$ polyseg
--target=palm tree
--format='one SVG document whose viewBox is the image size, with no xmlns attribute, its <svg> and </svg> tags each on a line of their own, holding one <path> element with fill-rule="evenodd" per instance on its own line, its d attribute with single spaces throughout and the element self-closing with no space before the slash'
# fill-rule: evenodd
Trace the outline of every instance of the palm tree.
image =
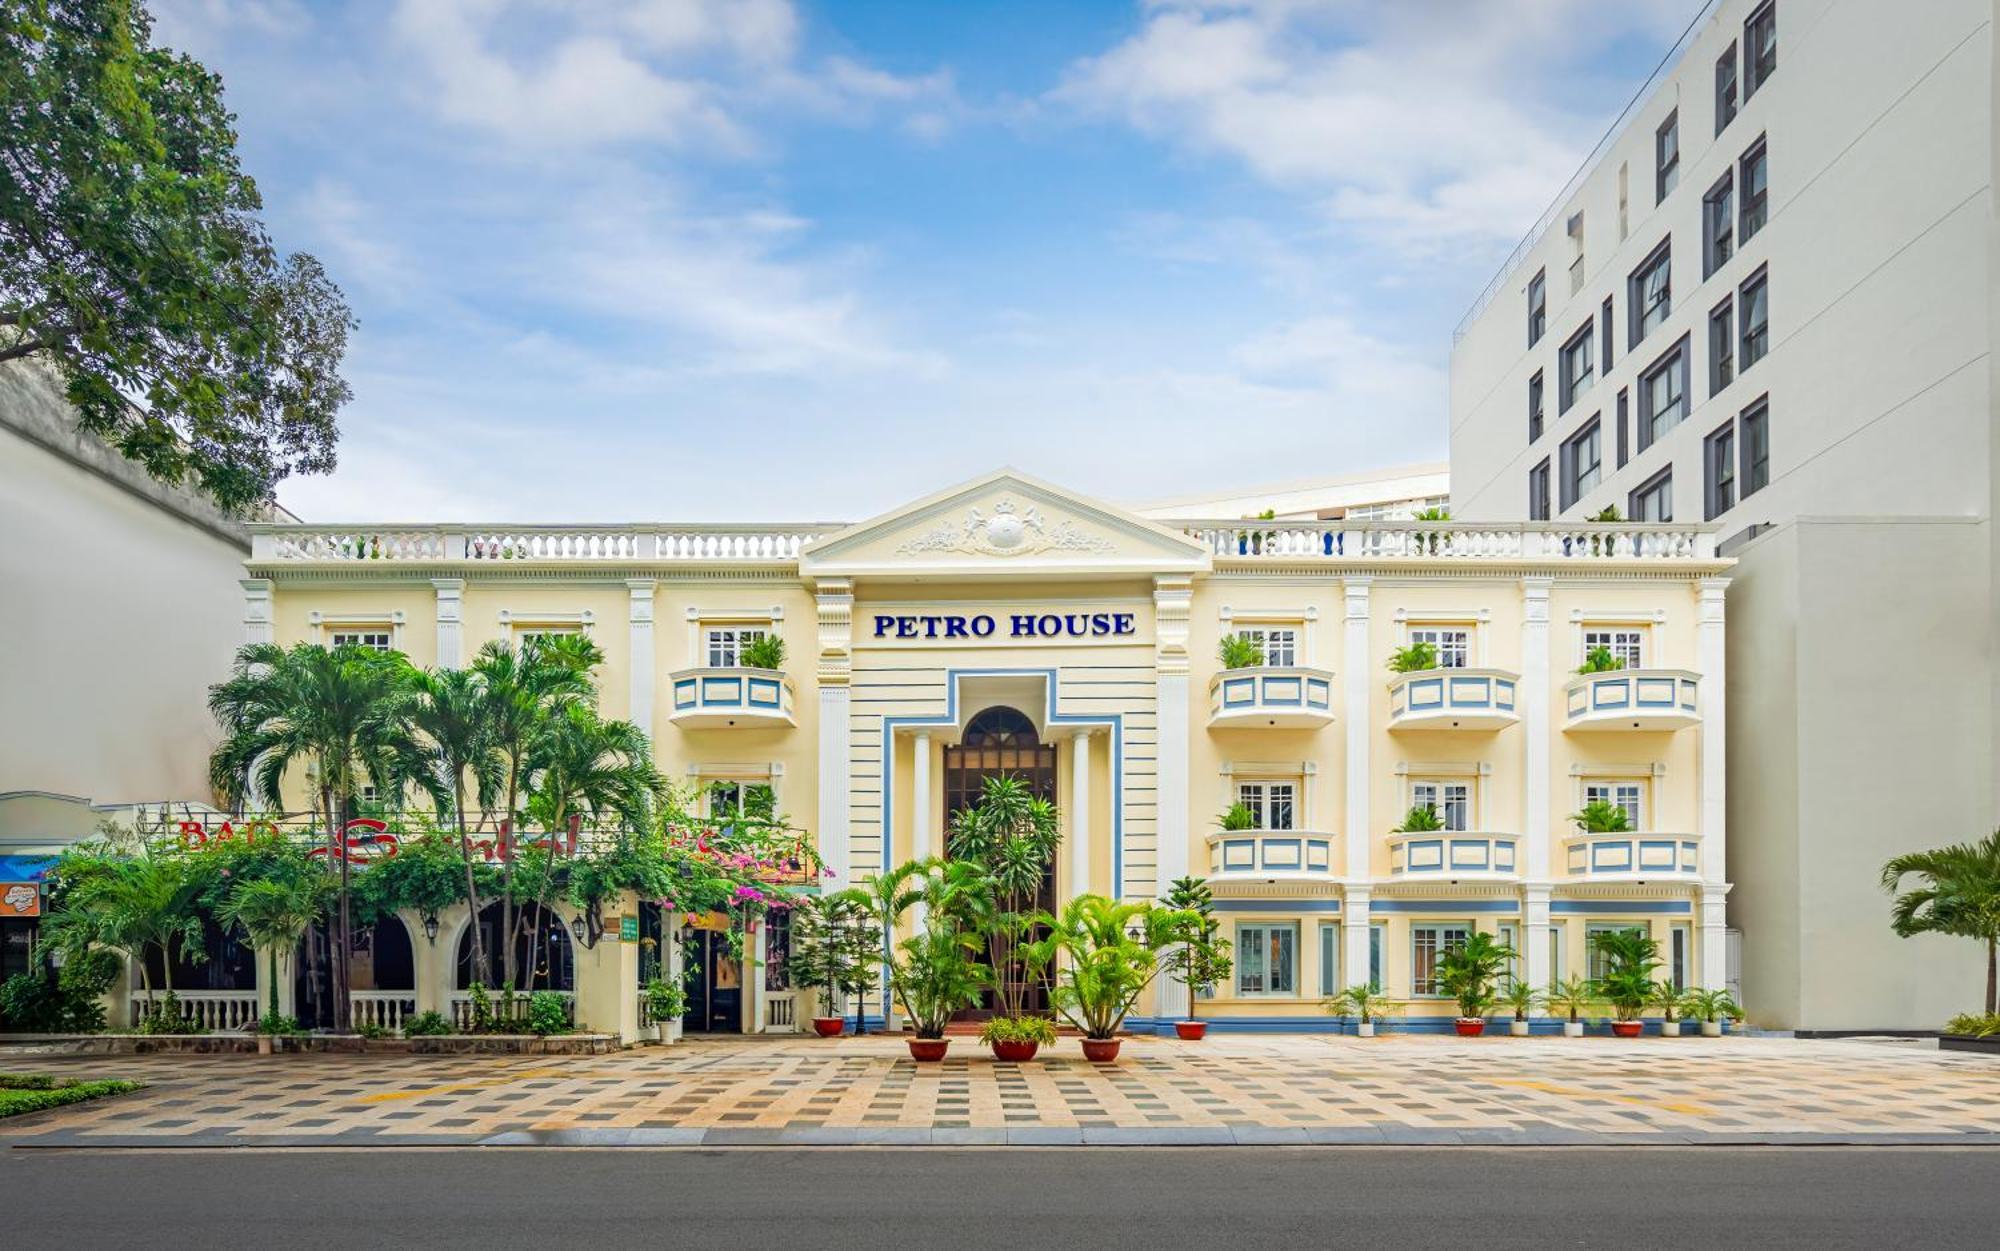
<svg viewBox="0 0 2000 1251">
<path fill-rule="evenodd" d="M 78 956 L 96 946 L 115 951 L 138 965 L 143 990 L 149 1001 L 153 989 L 147 955 L 154 948 L 162 954 L 163 990 L 171 991 L 176 949 L 201 958 L 203 928 L 196 904 L 202 886 L 177 858 L 144 854 L 136 858 L 103 862 L 73 882 L 63 908 L 43 922 L 42 940 L 46 946 Z"/>
<path fill-rule="evenodd" d="M 994 907 L 991 927 L 991 957 L 1002 1013 L 1010 1018 L 1021 1015 L 1028 978 L 1014 951 L 1031 926 L 1031 910 L 1037 907 L 1047 874 L 1061 841 L 1059 814 L 1054 804 L 1032 793 L 1024 781 L 1005 775 L 986 777 L 979 803 L 954 815 L 949 844 L 952 857 L 980 864 L 989 878 Z"/>
<path fill-rule="evenodd" d="M 230 678 L 211 687 L 209 705 L 226 735 L 210 758 L 210 778 L 217 791 L 238 807 L 253 790 L 275 801 L 291 768 L 304 764 L 317 790 L 317 810 L 325 825 L 328 857 L 339 857 L 338 933 L 334 937 L 334 1028 L 345 1032 L 350 1021 L 349 978 L 351 868 L 344 840 L 344 820 L 364 779 L 387 794 L 400 795 L 408 784 L 432 785 L 424 754 L 409 722 L 408 661 L 399 654 L 349 646 L 252 644 L 239 650 Z"/>
<path fill-rule="evenodd" d="M 1900 937 L 1932 932 L 1985 942 L 1987 971 L 1984 1011 L 1991 1016 L 2000 1008 L 2000 902 L 2000 830 L 1984 839 L 1896 857 L 1884 866 L 1881 877 L 1884 890 L 1896 895 L 1891 926 Z M 1904 876 L 1915 875 L 1923 881 L 1918 888 L 1898 894 Z"/>
<path fill-rule="evenodd" d="M 279 953 L 290 953 L 310 926 L 319 920 L 325 911 L 332 884 L 324 873 L 315 872 L 294 878 L 274 877 L 243 881 L 233 889 L 217 915 L 221 924 L 238 926 L 247 933 L 255 945 L 267 948 L 269 961 L 269 1012 L 274 1018 L 278 1013 Z"/>
<path fill-rule="evenodd" d="M 413 671 L 408 679 L 414 697 L 410 711 L 412 725 L 434 751 L 444 785 L 435 788 L 433 797 L 442 816 L 447 798 L 456 827 L 464 874 L 464 896 L 470 917 L 477 918 L 481 912 L 466 816 L 466 778 L 470 772 L 481 809 L 490 806 L 500 786 L 500 759 L 489 714 L 489 698 L 484 675 L 474 670 L 448 668 Z M 473 969 L 488 969 L 482 927 L 475 922 L 469 929 Z"/>
</svg>

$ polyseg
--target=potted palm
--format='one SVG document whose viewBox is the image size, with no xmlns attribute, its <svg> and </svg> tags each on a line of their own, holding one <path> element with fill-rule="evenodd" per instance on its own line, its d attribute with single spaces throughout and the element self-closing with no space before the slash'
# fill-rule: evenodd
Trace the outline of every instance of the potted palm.
<svg viewBox="0 0 2000 1251">
<path fill-rule="evenodd" d="M 1585 1032 L 1582 1016 L 1597 1000 L 1597 994 L 1589 981 L 1578 975 L 1572 975 L 1568 978 L 1551 983 L 1543 993 L 1544 1002 L 1550 1010 L 1563 1018 L 1563 1032 L 1565 1037 L 1580 1037 Z"/>
<path fill-rule="evenodd" d="M 1614 654 L 1609 647 L 1597 646 L 1588 650 L 1584 663 L 1576 672 L 1584 675 L 1622 670 L 1625 666 L 1623 659 Z"/>
<path fill-rule="evenodd" d="M 1440 831 L 1444 828 L 1443 819 L 1434 805 L 1417 805 L 1409 809 L 1402 821 L 1391 833 L 1429 832 Z"/>
<path fill-rule="evenodd" d="M 1454 1027 L 1460 1037 L 1476 1037 L 1484 1033 L 1486 1015 L 1498 998 L 1494 988 L 1509 963 L 1518 957 L 1512 946 L 1501 943 L 1490 933 L 1474 931 L 1463 943 L 1446 950 L 1438 959 L 1435 978 L 1441 990 L 1456 1000 L 1460 1012 Z"/>
<path fill-rule="evenodd" d="M 1612 1033 L 1623 1038 L 1637 1038 L 1643 1031 L 1642 1013 L 1654 994 L 1653 973 L 1659 966 L 1658 943 L 1640 929 L 1599 931 L 1590 937 L 1591 947 L 1603 962 L 1603 971 L 1595 986 L 1597 997 L 1609 1003 L 1613 1011 Z"/>
<path fill-rule="evenodd" d="M 1115 1062 L 1121 1045 L 1117 1034 L 1128 1013 L 1163 968 L 1159 953 L 1172 946 L 1191 921 L 1191 913 L 1157 907 L 1149 903 L 1122 903 L 1099 895 L 1085 894 L 1070 900 L 1059 914 L 1039 913 L 1034 920 L 1046 929 L 1046 936 L 1022 949 L 1033 968 L 1044 969 L 1063 957 L 1051 989 L 1051 1000 L 1057 1012 L 1083 1034 L 1083 1053 L 1092 1062 Z"/>
<path fill-rule="evenodd" d="M 1230 670 L 1259 667 L 1266 663 L 1264 650 L 1260 641 L 1238 634 L 1228 634 L 1221 638 L 1218 652 L 1222 668 Z"/>
<path fill-rule="evenodd" d="M 1189 876 L 1174 880 L 1163 902 L 1168 909 L 1187 914 L 1188 919 L 1178 937 L 1178 944 L 1168 959 L 1169 967 L 1177 973 L 1189 992 L 1188 1019 L 1175 1022 L 1176 1037 L 1190 1042 L 1203 1039 L 1208 1023 L 1193 1017 L 1195 999 L 1232 975 L 1231 942 L 1221 937 L 1213 913 L 1213 894 L 1200 879 Z"/>
<path fill-rule="evenodd" d="M 1527 1036 L 1530 1032 L 1530 1014 L 1542 1000 L 1542 996 L 1530 983 L 1517 978 L 1510 987 L 1502 994 L 1501 999 L 1514 1013 L 1510 1023 L 1510 1035 L 1518 1037 Z"/>
<path fill-rule="evenodd" d="M 1705 1037 L 1719 1037 L 1722 1033 L 1726 1020 L 1742 1021 L 1744 1013 L 1727 988 L 1702 989 L 1690 988 L 1683 997 L 1681 1007 L 1684 1014 L 1699 1021 L 1701 1035 Z"/>
<path fill-rule="evenodd" d="M 785 645 L 783 639 L 775 633 L 765 633 L 757 637 L 740 649 L 738 660 L 741 667 L 773 671 L 781 669 L 785 656 Z"/>
<path fill-rule="evenodd" d="M 1684 992 L 1674 987 L 1671 982 L 1660 981 L 1653 983 L 1653 991 L 1646 1006 L 1659 1008 L 1662 1013 L 1660 1032 L 1663 1037 L 1679 1037 L 1681 1033 L 1681 1022 L 1679 1018 Z"/>
<path fill-rule="evenodd" d="M 976 957 L 984 945 L 979 936 L 948 923 L 930 927 L 898 944 L 899 957 L 891 974 L 891 987 L 915 1035 L 906 1041 L 913 1061 L 932 1062 L 943 1059 L 950 1041 L 943 1036 L 955 1012 L 976 1005 L 991 979 L 986 968 Z"/>
<path fill-rule="evenodd" d="M 1394 1009 L 1394 1001 L 1382 994 L 1378 985 L 1369 983 L 1349 986 L 1325 1000 L 1323 1004 L 1327 1011 L 1357 1017 L 1356 1030 L 1358 1037 L 1369 1038 L 1375 1037 L 1377 1020 Z"/>
<path fill-rule="evenodd" d="M 1436 646 L 1430 642 L 1418 641 L 1397 649 L 1391 655 L 1388 666 L 1393 673 L 1402 674 L 1427 671 L 1438 668 L 1439 658 Z"/>
<path fill-rule="evenodd" d="M 992 1049 L 995 1059 L 1005 1062 L 1024 1062 L 1034 1059 L 1042 1045 L 1053 1045 L 1057 1036 L 1054 1024 L 1045 1017 L 1024 1015 L 1017 1017 L 997 1016 L 985 1022 L 980 1031 L 979 1040 Z"/>
<path fill-rule="evenodd" d="M 1576 813 L 1571 814 L 1570 819 L 1584 833 L 1621 833 L 1630 831 L 1630 818 L 1626 809 L 1619 805 L 1603 800 L 1593 800 Z"/>
</svg>

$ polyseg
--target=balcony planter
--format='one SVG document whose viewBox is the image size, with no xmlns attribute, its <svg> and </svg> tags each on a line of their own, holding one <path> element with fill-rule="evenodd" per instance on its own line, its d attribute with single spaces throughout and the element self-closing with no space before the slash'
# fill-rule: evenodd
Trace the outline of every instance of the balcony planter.
<svg viewBox="0 0 2000 1251">
<path fill-rule="evenodd" d="M 1705 1020 L 1700 1023 L 1701 1036 L 1713 1038 L 1722 1036 L 1722 1022 L 1718 1020 Z"/>
<path fill-rule="evenodd" d="M 817 1036 L 823 1038 L 839 1037 L 843 1034 L 845 1025 L 845 1018 L 840 1016 L 829 1017 L 821 1016 L 812 1018 L 813 1027 Z"/>
<path fill-rule="evenodd" d="M 1461 1017 L 1454 1020 L 1455 1033 L 1460 1037 L 1478 1037 L 1483 1035 L 1486 1024 L 1485 1018 L 1473 1017 Z"/>
<path fill-rule="evenodd" d="M 1189 1041 L 1201 1041 L 1204 1037 L 1209 1024 L 1205 1021 L 1193 1020 L 1184 1020 L 1175 1023 L 1176 1034 L 1179 1039 Z"/>
<path fill-rule="evenodd" d="M 1628 1039 L 1641 1036 L 1643 1029 L 1643 1022 L 1638 1020 L 1614 1020 L 1610 1025 L 1615 1036 Z"/>
<path fill-rule="evenodd" d="M 1086 1037 L 1081 1040 L 1083 1052 L 1086 1059 L 1095 1063 L 1109 1063 L 1117 1060 L 1122 1041 L 1116 1038 L 1096 1039 Z"/>
<path fill-rule="evenodd" d="M 1574 1038 L 1582 1037 L 1584 1033 L 1584 1023 L 1579 1020 L 1564 1020 L 1563 1025 L 1563 1033 L 1565 1037 Z"/>
<path fill-rule="evenodd" d="M 913 1062 L 938 1062 L 944 1058 L 951 1040 L 942 1038 L 928 1039 L 912 1037 L 906 1040 Z"/>
<path fill-rule="evenodd" d="M 1040 1044 L 1033 1040 L 1012 1039 L 992 1042 L 991 1046 L 994 1057 L 998 1061 L 1018 1063 L 1033 1060 L 1038 1052 Z"/>
</svg>

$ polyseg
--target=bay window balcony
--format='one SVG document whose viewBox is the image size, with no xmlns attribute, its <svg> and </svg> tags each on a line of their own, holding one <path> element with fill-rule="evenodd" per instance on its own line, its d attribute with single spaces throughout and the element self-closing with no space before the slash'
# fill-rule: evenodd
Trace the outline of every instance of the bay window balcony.
<svg viewBox="0 0 2000 1251">
<path fill-rule="evenodd" d="M 1397 674 L 1389 684 L 1391 699 L 1389 730 L 1444 730 L 1493 731 L 1517 723 L 1516 696 L 1518 674 L 1498 669 L 1444 668 Z"/>
<path fill-rule="evenodd" d="M 1577 675 L 1566 684 L 1566 729 L 1572 731 L 1672 731 L 1699 724 L 1699 674 L 1684 670 L 1662 669 L 1618 669 Z"/>
<path fill-rule="evenodd" d="M 1337 836 L 1328 832 L 1290 830 L 1219 831 L 1208 836 L 1209 866 L 1208 882 L 1212 886 L 1227 882 L 1303 882 L 1332 883 L 1336 880 Z"/>
<path fill-rule="evenodd" d="M 1212 679 L 1209 689 L 1211 706 L 1210 727 L 1317 728 L 1333 721 L 1331 697 L 1332 672 L 1300 667 L 1259 666 L 1221 671 Z"/>
<path fill-rule="evenodd" d="M 761 728 L 795 726 L 793 681 L 781 671 L 740 667 L 706 667 L 680 670 L 670 675 L 674 703 L 668 720 L 686 728 Z"/>
<path fill-rule="evenodd" d="M 1698 836 L 1682 833 L 1628 832 L 1572 834 L 1562 840 L 1562 865 L 1569 878 L 1588 881 L 1623 882 L 1661 880 L 1695 881 L 1700 879 L 1700 852 Z"/>
<path fill-rule="evenodd" d="M 1515 880 L 1519 875 L 1519 836 L 1511 833 L 1440 831 L 1398 833 L 1390 836 L 1391 879 L 1448 880 Z"/>
</svg>

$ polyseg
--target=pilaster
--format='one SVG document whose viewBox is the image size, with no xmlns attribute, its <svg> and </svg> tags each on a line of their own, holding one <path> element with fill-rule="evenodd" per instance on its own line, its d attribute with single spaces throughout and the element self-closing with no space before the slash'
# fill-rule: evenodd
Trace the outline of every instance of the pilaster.
<svg viewBox="0 0 2000 1251">
<path fill-rule="evenodd" d="M 1341 680 L 1343 693 L 1345 762 L 1344 783 L 1346 806 L 1344 826 L 1345 874 L 1351 880 L 1368 881 L 1372 867 L 1370 741 L 1373 730 L 1371 714 L 1373 687 L 1369 653 L 1371 578 L 1354 577 L 1344 580 L 1343 651 Z"/>
<path fill-rule="evenodd" d="M 629 595 L 628 616 L 630 635 L 628 718 L 651 738 L 654 734 L 653 718 L 656 686 L 655 674 L 656 654 L 654 626 L 657 583 L 654 578 L 633 578 L 626 581 Z"/>
<path fill-rule="evenodd" d="M 1698 583 L 1697 662 L 1700 674 L 1700 799 L 1702 884 L 1700 954 L 1700 983 L 1709 988 L 1723 987 L 1727 981 L 1726 896 L 1727 892 L 1726 791 L 1726 679 L 1725 598 L 1730 579 L 1710 576 Z"/>
<path fill-rule="evenodd" d="M 1341 947 L 1343 967 L 1342 987 L 1364 985 L 1370 983 L 1371 916 L 1371 891 L 1368 886 L 1349 884 L 1344 893 L 1342 920 L 1343 929 Z"/>
<path fill-rule="evenodd" d="M 1067 895 L 1072 898 L 1089 892 L 1092 852 L 1091 805 L 1091 732 L 1087 729 L 1078 729 L 1072 737 L 1070 820 L 1070 859 Z"/>
<path fill-rule="evenodd" d="M 1155 578 L 1154 589 L 1156 643 L 1157 759 L 1157 815 L 1156 890 L 1163 893 L 1174 879 L 1187 875 L 1190 858 L 1189 775 L 1190 740 L 1189 637 L 1192 596 L 1192 579 L 1177 576 Z M 1109 883 L 1107 893 L 1120 898 L 1126 889 L 1122 880 Z M 1177 992 L 1163 990 L 1163 1000 Z"/>
<path fill-rule="evenodd" d="M 1551 923 L 1551 887 L 1544 882 L 1525 886 L 1524 897 L 1522 946 L 1519 975 L 1532 985 L 1542 985 L 1551 980 L 1550 963 L 1552 957 L 1550 927 Z M 1546 1015 L 1545 1010 L 1537 1008 L 1532 1015 Z"/>
<path fill-rule="evenodd" d="M 267 579 L 243 579 L 238 582 L 244 593 L 243 640 L 245 645 L 266 644 L 274 642 L 274 631 L 272 601 L 272 582 Z"/>
<path fill-rule="evenodd" d="M 1552 726 L 1551 722 L 1550 577 L 1523 577 L 1521 591 L 1523 600 L 1520 698 L 1524 751 L 1523 810 L 1521 815 L 1526 882 L 1546 890 L 1552 875 L 1551 780 Z M 1542 926 L 1542 939 L 1546 943 L 1546 925 Z"/>
<path fill-rule="evenodd" d="M 436 665 L 442 669 L 456 669 L 464 664 L 462 629 L 462 596 L 464 581 L 459 578 L 434 578 L 436 633 Z"/>
</svg>

